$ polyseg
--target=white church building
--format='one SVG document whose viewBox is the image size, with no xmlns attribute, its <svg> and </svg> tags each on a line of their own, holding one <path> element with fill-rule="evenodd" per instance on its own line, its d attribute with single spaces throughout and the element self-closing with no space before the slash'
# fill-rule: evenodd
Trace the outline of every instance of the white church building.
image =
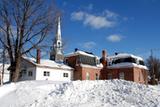
<svg viewBox="0 0 160 107">
<path fill-rule="evenodd" d="M 68 81 L 72 80 L 73 76 L 73 70 L 72 68 L 68 66 L 63 64 L 57 63 L 54 61 L 47 59 L 40 59 L 40 61 L 35 60 L 37 59 L 24 57 L 22 59 L 21 66 L 20 81 L 27 80 L 44 80 L 61 81 Z"/>
<path fill-rule="evenodd" d="M 72 80 L 73 76 L 73 68 L 72 68 L 68 66 L 63 63 L 64 55 L 63 57 L 62 44 L 61 34 L 60 21 L 60 17 L 58 17 L 57 20 L 57 26 L 55 40 L 53 44 L 53 47 L 50 54 L 50 59 L 41 59 L 40 56 L 40 51 L 38 48 L 37 53 L 37 57 L 36 59 L 32 58 L 23 57 L 21 63 L 21 67 L 20 80 L 45 80 L 62 81 L 68 81 Z"/>
</svg>

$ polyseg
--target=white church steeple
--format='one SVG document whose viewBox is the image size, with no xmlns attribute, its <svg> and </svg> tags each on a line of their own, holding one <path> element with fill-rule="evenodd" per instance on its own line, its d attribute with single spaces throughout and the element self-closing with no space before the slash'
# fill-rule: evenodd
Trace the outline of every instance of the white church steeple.
<svg viewBox="0 0 160 107">
<path fill-rule="evenodd" d="M 62 44 L 61 31 L 61 23 L 60 16 L 58 16 L 56 20 L 56 33 L 53 45 L 53 49 L 51 51 L 50 55 L 50 59 L 55 61 L 58 62 L 63 62 L 64 57 L 63 54 Z"/>
<path fill-rule="evenodd" d="M 60 16 L 58 16 L 57 21 L 57 27 L 56 36 L 58 40 L 61 40 L 61 24 L 60 26 L 61 22 L 60 24 L 61 19 L 60 21 Z"/>
</svg>

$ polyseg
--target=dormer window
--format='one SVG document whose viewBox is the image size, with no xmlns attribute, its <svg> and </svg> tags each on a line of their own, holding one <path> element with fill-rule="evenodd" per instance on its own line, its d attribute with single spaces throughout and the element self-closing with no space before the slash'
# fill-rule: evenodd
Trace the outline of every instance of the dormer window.
<svg viewBox="0 0 160 107">
<path fill-rule="evenodd" d="M 137 63 L 135 58 L 129 57 L 127 58 L 120 58 L 112 61 L 112 64 L 125 63 L 125 62 L 132 63 Z"/>
<path fill-rule="evenodd" d="M 143 60 L 139 60 L 139 64 L 141 65 L 145 65 Z"/>
</svg>

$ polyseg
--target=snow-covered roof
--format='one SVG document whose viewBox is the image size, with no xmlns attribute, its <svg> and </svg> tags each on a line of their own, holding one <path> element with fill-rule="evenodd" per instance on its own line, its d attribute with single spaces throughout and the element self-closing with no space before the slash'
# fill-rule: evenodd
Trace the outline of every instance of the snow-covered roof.
<svg viewBox="0 0 160 107">
<path fill-rule="evenodd" d="M 141 57 L 133 55 L 133 54 L 124 53 L 120 53 L 117 55 L 109 56 L 108 59 L 112 59 L 125 58 L 131 57 L 136 59 L 143 60 Z"/>
<path fill-rule="evenodd" d="M 123 62 L 125 63 L 122 63 L 115 64 L 108 66 L 109 69 L 120 68 L 130 68 L 135 67 L 144 69 L 148 70 L 149 69 L 145 66 L 144 65 L 140 65 L 133 63 Z"/>
<path fill-rule="evenodd" d="M 148 70 L 148 69 L 145 65 L 135 64 L 137 63 L 125 62 L 120 62 L 122 63 L 113 64 L 107 67 L 111 69 L 116 68 L 123 68 L 136 67 Z M 141 57 L 133 55 L 134 54 L 123 53 L 119 53 L 119 54 L 112 56 L 107 57 L 108 60 L 112 62 L 112 60 L 114 60 L 122 58 L 130 58 L 128 57 L 134 58 L 138 60 L 144 61 L 143 60 Z"/>
<path fill-rule="evenodd" d="M 58 63 L 52 60 L 46 59 L 42 59 L 40 60 L 40 64 L 38 64 L 36 63 L 36 59 L 34 58 L 22 57 L 25 59 L 37 66 L 44 67 L 48 67 L 62 69 L 70 69 L 70 70 L 74 68 L 69 67 L 69 66 L 62 63 Z"/>
<path fill-rule="evenodd" d="M 81 67 L 84 67 L 97 69 L 102 69 L 103 67 L 103 65 L 101 64 L 99 64 L 95 66 L 90 65 L 86 64 L 80 64 Z"/>
<path fill-rule="evenodd" d="M 98 57 L 92 54 L 90 54 L 86 52 L 78 50 L 78 51 L 70 53 L 64 56 L 68 57 L 73 56 L 82 55 L 92 57 L 97 57 L 98 59 Z"/>
</svg>

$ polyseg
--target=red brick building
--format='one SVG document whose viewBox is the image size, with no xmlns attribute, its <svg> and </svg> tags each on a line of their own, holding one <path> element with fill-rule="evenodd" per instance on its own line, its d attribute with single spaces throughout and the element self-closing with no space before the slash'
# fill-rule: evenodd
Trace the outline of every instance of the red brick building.
<svg viewBox="0 0 160 107">
<path fill-rule="evenodd" d="M 107 57 L 108 60 L 106 60 L 108 65 L 104 65 L 108 67 L 104 67 L 102 72 L 105 72 L 106 73 L 106 77 L 101 79 L 122 79 L 132 81 L 139 83 L 147 84 L 148 82 L 148 70 L 146 66 L 145 67 L 144 62 L 142 58 L 131 54 L 121 53 L 119 54 L 115 54 L 117 55 Z"/>
<path fill-rule="evenodd" d="M 75 52 L 68 54 L 65 58 L 66 63 L 70 66 L 74 68 L 74 72 L 73 76 L 74 80 L 95 80 L 102 79 L 100 80 L 113 79 L 122 79 L 136 82 L 140 83 L 147 84 L 148 80 L 147 81 L 148 73 L 147 67 L 144 64 L 143 60 L 141 57 L 135 56 L 131 54 L 117 54 L 113 56 L 107 56 L 107 54 L 105 50 L 102 51 L 102 56 L 103 57 L 99 58 L 91 53 L 86 52 L 77 50 L 75 50 Z"/>
<path fill-rule="evenodd" d="M 73 76 L 74 80 L 98 80 L 100 77 L 100 72 L 103 67 L 102 64 L 99 63 L 99 58 L 91 53 L 86 52 L 77 50 L 75 50 L 75 52 L 68 54 L 65 58 L 65 62 L 70 66 L 74 68 L 74 71 Z"/>
</svg>

